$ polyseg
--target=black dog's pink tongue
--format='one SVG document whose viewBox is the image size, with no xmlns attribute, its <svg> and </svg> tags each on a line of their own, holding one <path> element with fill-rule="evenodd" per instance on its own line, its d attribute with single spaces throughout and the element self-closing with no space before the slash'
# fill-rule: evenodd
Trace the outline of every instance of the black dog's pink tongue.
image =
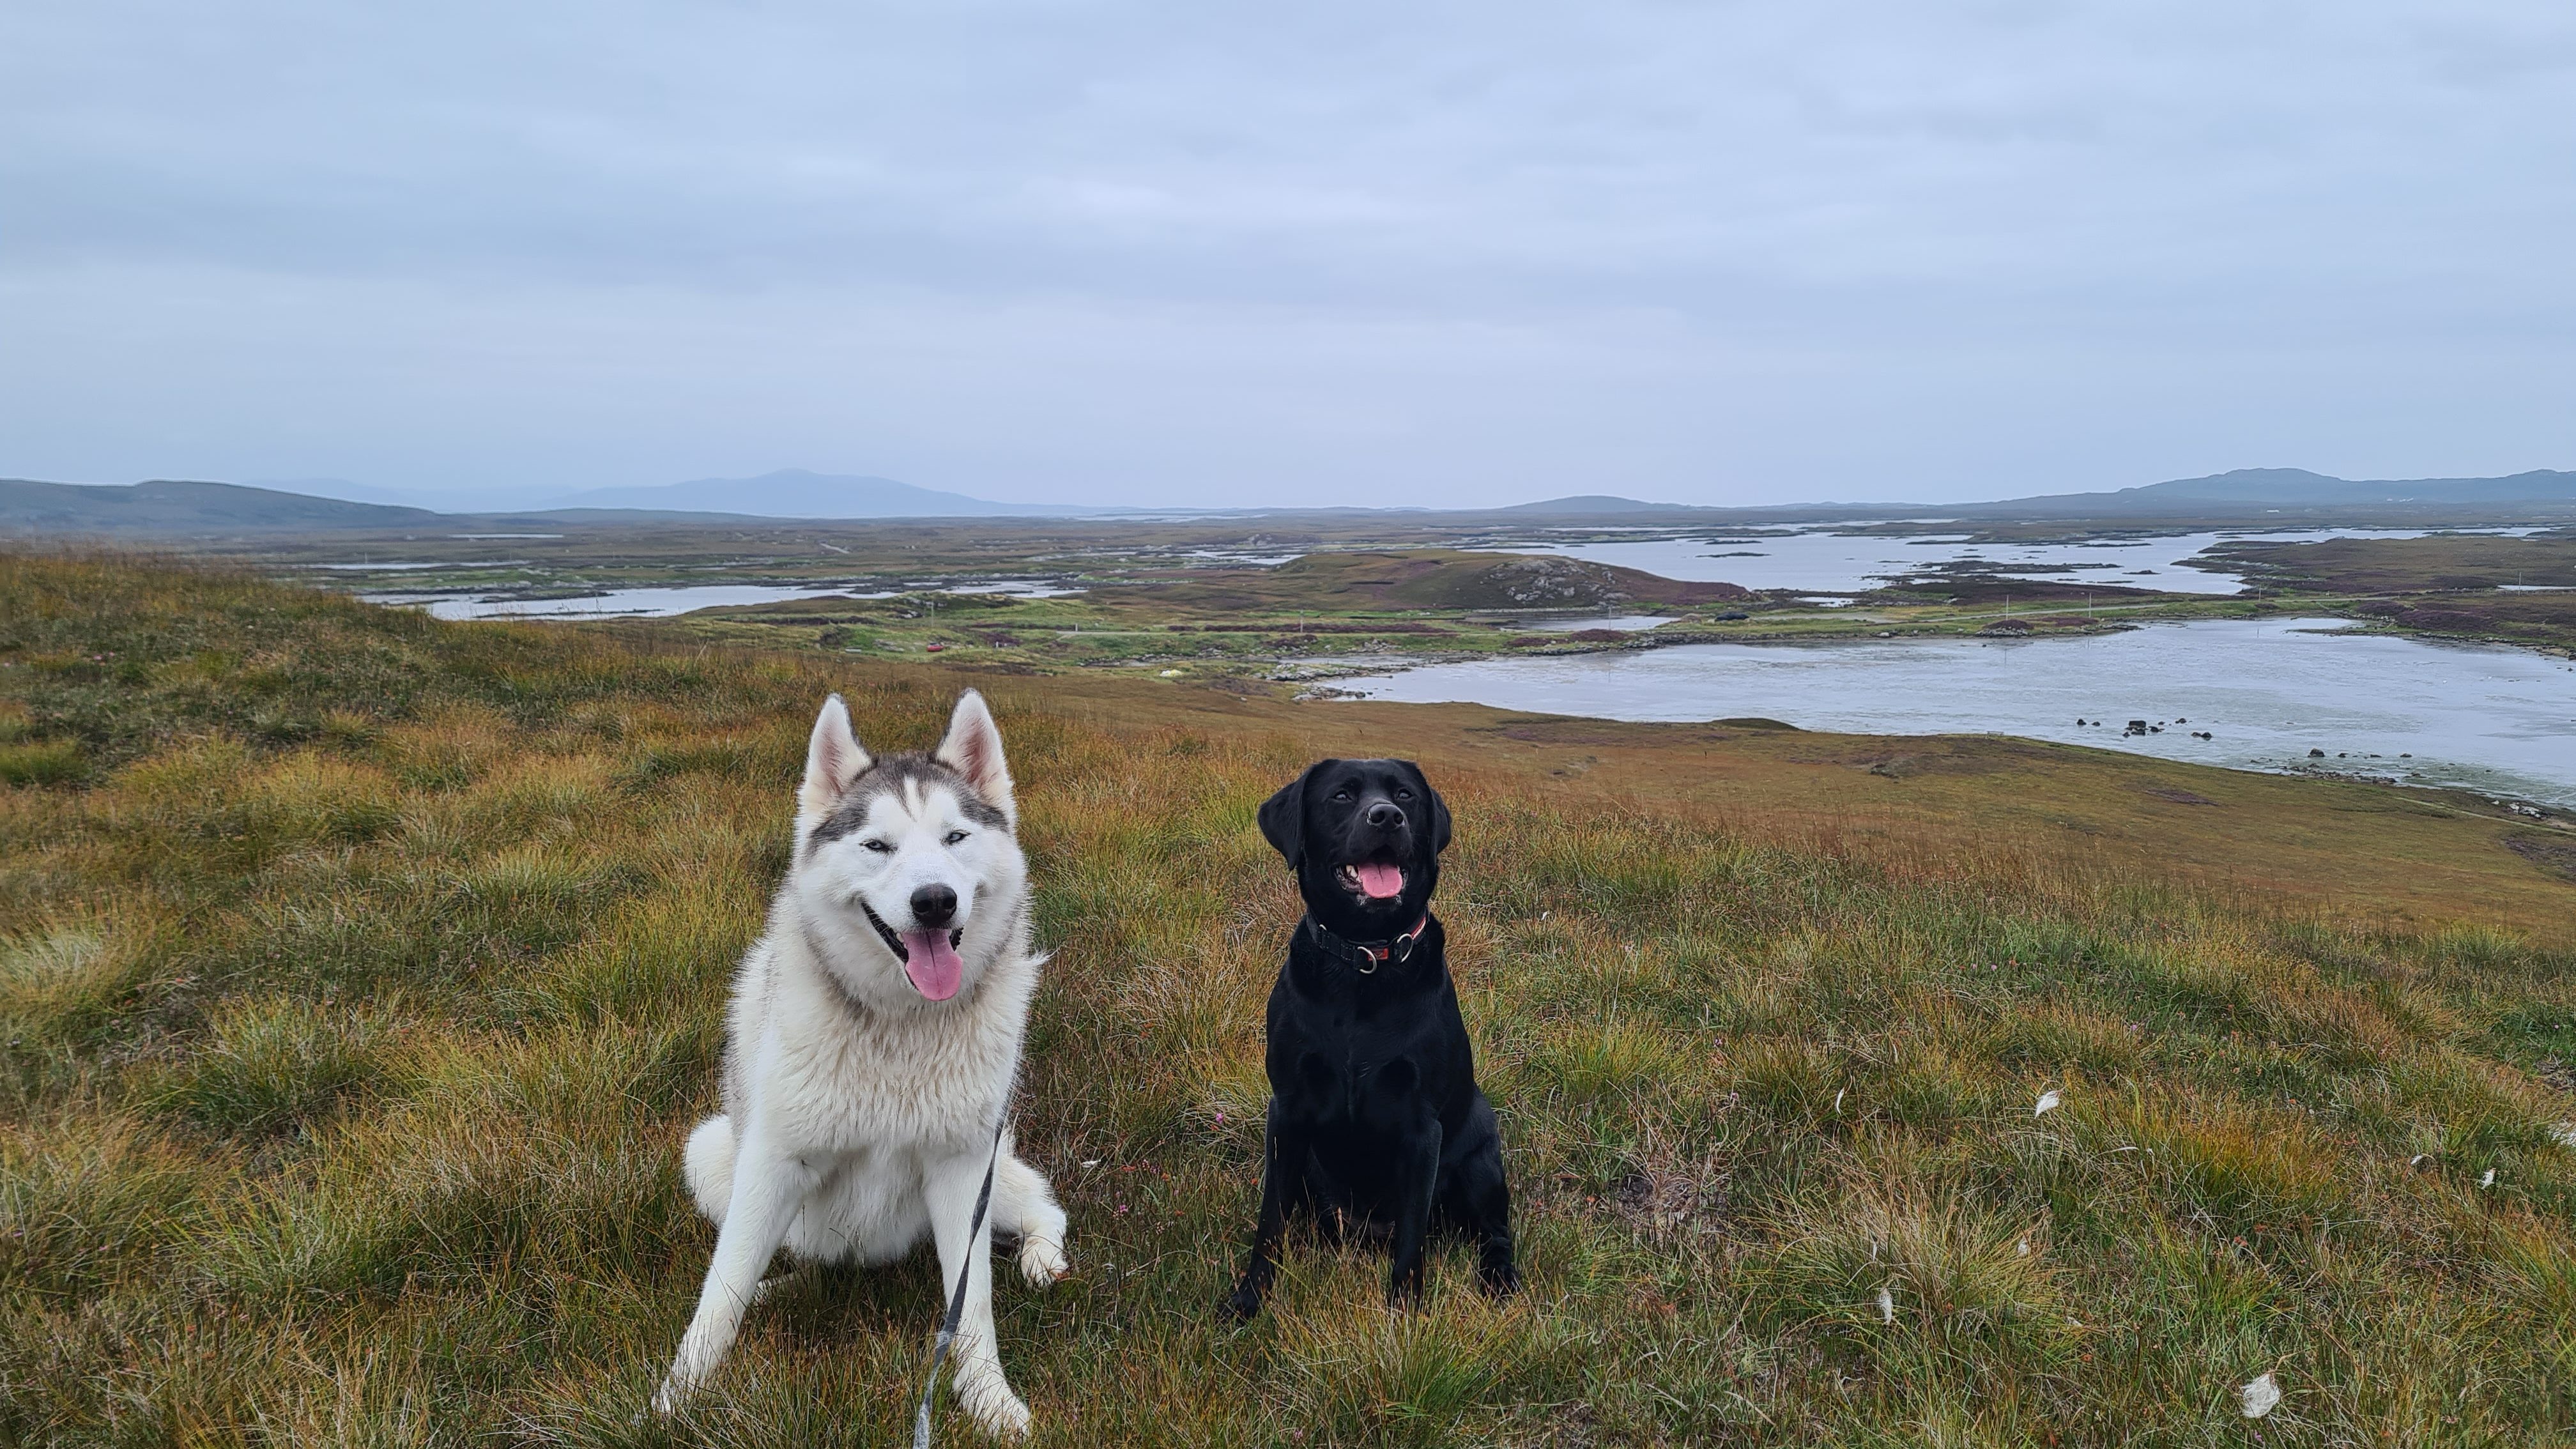
<svg viewBox="0 0 2576 1449">
<path fill-rule="evenodd" d="M 1369 898 L 1378 900 L 1391 899 L 1401 895 L 1405 882 L 1405 874 L 1400 867 L 1390 864 L 1363 864 L 1355 867 L 1354 872 L 1363 890 Z"/>
</svg>

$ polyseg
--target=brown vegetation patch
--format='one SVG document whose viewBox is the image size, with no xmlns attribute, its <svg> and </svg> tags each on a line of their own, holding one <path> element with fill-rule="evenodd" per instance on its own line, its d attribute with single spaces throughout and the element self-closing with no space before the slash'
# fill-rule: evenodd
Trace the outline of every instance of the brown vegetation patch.
<svg viewBox="0 0 2576 1449">
<path fill-rule="evenodd" d="M 2492 587 L 2499 584 L 2576 585 L 2576 539 L 2543 536 L 2522 538 L 2488 535 L 2434 534 L 2416 538 L 2347 538 L 2296 544 L 2249 542 L 2222 543 L 2213 551 L 2251 564 L 2268 583 L 2301 589 L 2385 593 Z"/>
<path fill-rule="evenodd" d="M 1428 623 L 1411 620 L 1390 620 L 1353 623 L 1319 621 L 1291 623 L 1280 621 L 1257 623 L 1170 624 L 1167 628 L 1175 632 L 1311 634 L 1368 634 L 1444 635 L 1453 631 Z"/>
<path fill-rule="evenodd" d="M 2037 755 L 2038 749 L 2022 741 L 2000 739 L 1937 736 L 1903 741 L 1908 748 L 1889 750 L 1894 741 L 1881 741 L 1877 750 L 1840 756 L 1837 762 L 1858 766 L 1871 773 L 1899 779 L 1930 775 L 1981 776 L 2016 769 L 2022 761 Z"/>
<path fill-rule="evenodd" d="M 2399 617 L 2400 621 L 2412 627 L 2439 632 L 2465 632 L 2477 630 L 2486 620 L 2479 614 L 2459 609 L 2432 607 L 2416 607 L 2405 610 Z"/>
<path fill-rule="evenodd" d="M 2525 833 L 2505 836 L 2503 843 L 2508 849 L 2546 871 L 2576 881 L 2576 840 Z"/>
<path fill-rule="evenodd" d="M 1623 1218 L 1646 1235 L 1659 1239 L 1683 1235 L 1715 1235 L 1726 1231 L 1729 1175 L 1712 1153 L 1692 1162 L 1661 1153 L 1635 1165 L 1612 1187 L 1609 1200 Z"/>
</svg>

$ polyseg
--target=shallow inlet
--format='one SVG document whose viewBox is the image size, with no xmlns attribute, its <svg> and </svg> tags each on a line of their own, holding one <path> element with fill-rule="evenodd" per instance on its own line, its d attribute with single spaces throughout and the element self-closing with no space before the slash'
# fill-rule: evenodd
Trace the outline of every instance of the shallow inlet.
<svg viewBox="0 0 2576 1449">
<path fill-rule="evenodd" d="M 1034 580 L 971 580 L 956 582 L 923 581 L 899 590 L 855 591 L 848 588 L 730 584 L 627 588 L 578 597 L 524 598 L 488 593 L 433 594 L 418 592 L 369 593 L 361 596 L 374 603 L 425 608 L 434 617 L 451 620 L 495 618 L 621 618 L 670 617 L 712 607 L 769 604 L 819 598 L 882 599 L 908 593 L 1004 594 L 1030 598 L 1064 596 L 1081 591 Z"/>
<path fill-rule="evenodd" d="M 1973 543 L 1960 534 L 1883 536 L 1842 533 L 1827 527 L 1642 540 L 1572 543 L 1537 541 L 1493 546 L 1493 551 L 1555 554 L 1637 569 L 1675 580 L 1734 583 L 1750 589 L 1843 594 L 1868 592 L 1902 576 L 1960 566 L 2001 577 L 2074 586 L 2097 585 L 2210 595 L 2237 595 L 2246 587 L 2241 576 L 2186 563 L 2222 541 L 2310 542 L 2342 537 L 2415 538 L 2430 530 L 2337 528 L 2292 530 L 2246 529 L 2054 543 Z M 2527 536 L 2542 527 L 2458 529 L 2450 532 Z"/>
<path fill-rule="evenodd" d="M 1575 632 L 1594 629 L 1603 629 L 1618 632 L 1643 632 L 1674 621 L 1676 615 L 1617 615 L 1611 616 L 1565 618 L 1529 622 L 1520 626 L 1536 632 Z"/>
<path fill-rule="evenodd" d="M 1848 643 L 1687 645 L 1641 651 L 1474 660 L 1335 682 L 1338 689 L 1381 700 L 1479 703 L 1511 710 L 1641 721 L 1692 721 L 1760 715 L 1815 730 L 1868 734 L 2002 734 L 2121 750 L 2232 768 L 2282 772 L 2321 769 L 2425 785 L 2455 786 L 2576 808 L 2576 663 L 2518 648 L 2431 643 L 2352 631 L 2347 620 L 2299 619 L 2158 624 L 2113 634 L 2042 640 L 1878 640 Z M 2131 719 L 2162 727 L 2161 733 L 2123 735 Z"/>
</svg>

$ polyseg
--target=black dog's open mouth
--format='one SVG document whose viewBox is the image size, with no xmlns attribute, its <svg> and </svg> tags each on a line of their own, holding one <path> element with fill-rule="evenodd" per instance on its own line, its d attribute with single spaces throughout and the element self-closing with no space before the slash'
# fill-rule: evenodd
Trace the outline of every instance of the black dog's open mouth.
<svg viewBox="0 0 2576 1449">
<path fill-rule="evenodd" d="M 1400 866 L 1382 861 L 1342 865 L 1336 872 L 1338 882 L 1346 891 L 1366 901 L 1376 902 L 1391 901 L 1401 896 L 1407 884 L 1407 872 Z"/>
</svg>

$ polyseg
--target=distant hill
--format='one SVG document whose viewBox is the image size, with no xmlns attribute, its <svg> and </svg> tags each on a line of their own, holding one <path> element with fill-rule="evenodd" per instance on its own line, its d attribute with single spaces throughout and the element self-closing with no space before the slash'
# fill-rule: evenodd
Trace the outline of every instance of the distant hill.
<svg viewBox="0 0 2576 1449">
<path fill-rule="evenodd" d="M 184 534 L 306 531 L 345 528 L 395 528 L 438 524 L 443 516 L 425 509 L 355 502 L 216 482 L 157 480 L 127 485 L 77 485 L 24 480 L 0 480 L 0 531 L 109 534 Z"/>
<path fill-rule="evenodd" d="M 1502 507 L 1490 511 L 1503 513 L 1581 516 L 1597 516 L 1645 513 L 1681 513 L 1701 511 L 1690 505 L 1647 502 L 1610 495 L 1576 495 Z"/>
<path fill-rule="evenodd" d="M 2233 499 L 2241 501 L 2301 505 L 2357 503 L 2535 502 L 2576 500 L 2576 472 L 2537 470 L 2499 477 L 2398 480 L 2347 480 L 2298 469 L 2241 469 L 2222 474 L 2143 486 L 2121 492 L 2147 498 L 2183 500 Z"/>
<path fill-rule="evenodd" d="M 785 469 L 745 479 L 709 478 L 668 485 L 595 489 L 551 499 L 528 511 L 547 512 L 568 509 L 658 510 L 805 519 L 928 517 L 1058 516 L 1098 511 L 1067 505 L 1004 504 L 867 475 L 826 475 L 800 469 Z"/>
<path fill-rule="evenodd" d="M 445 490 L 431 490 L 388 487 L 335 478 L 307 478 L 287 479 L 249 478 L 236 480 L 243 486 L 358 502 L 414 507 L 447 514 L 480 514 L 519 511 L 525 502 L 525 491 L 479 486 Z"/>
<path fill-rule="evenodd" d="M 784 470 L 754 478 L 701 480 L 665 486 L 589 490 L 532 507 L 443 511 L 394 503 L 355 501 L 342 494 L 403 495 L 337 479 L 292 480 L 273 487 L 198 481 L 153 481 L 130 485 L 67 484 L 26 480 L 0 480 L 0 531 L 128 535 L 171 535 L 399 528 L 488 523 L 498 518 L 521 526 L 549 522 L 648 523 L 714 518 L 864 519 L 871 518 L 1062 516 L 1099 512 L 1072 506 L 1001 504 L 874 477 L 821 475 L 802 470 Z"/>
<path fill-rule="evenodd" d="M 2427 508 L 2469 505 L 2576 504 L 2576 472 L 2537 470 L 2501 477 L 2398 480 L 2348 480 L 2299 469 L 2245 469 L 2106 492 L 2043 496 L 1944 507 L 1963 516 L 2084 517 L 2343 508 Z"/>
</svg>

